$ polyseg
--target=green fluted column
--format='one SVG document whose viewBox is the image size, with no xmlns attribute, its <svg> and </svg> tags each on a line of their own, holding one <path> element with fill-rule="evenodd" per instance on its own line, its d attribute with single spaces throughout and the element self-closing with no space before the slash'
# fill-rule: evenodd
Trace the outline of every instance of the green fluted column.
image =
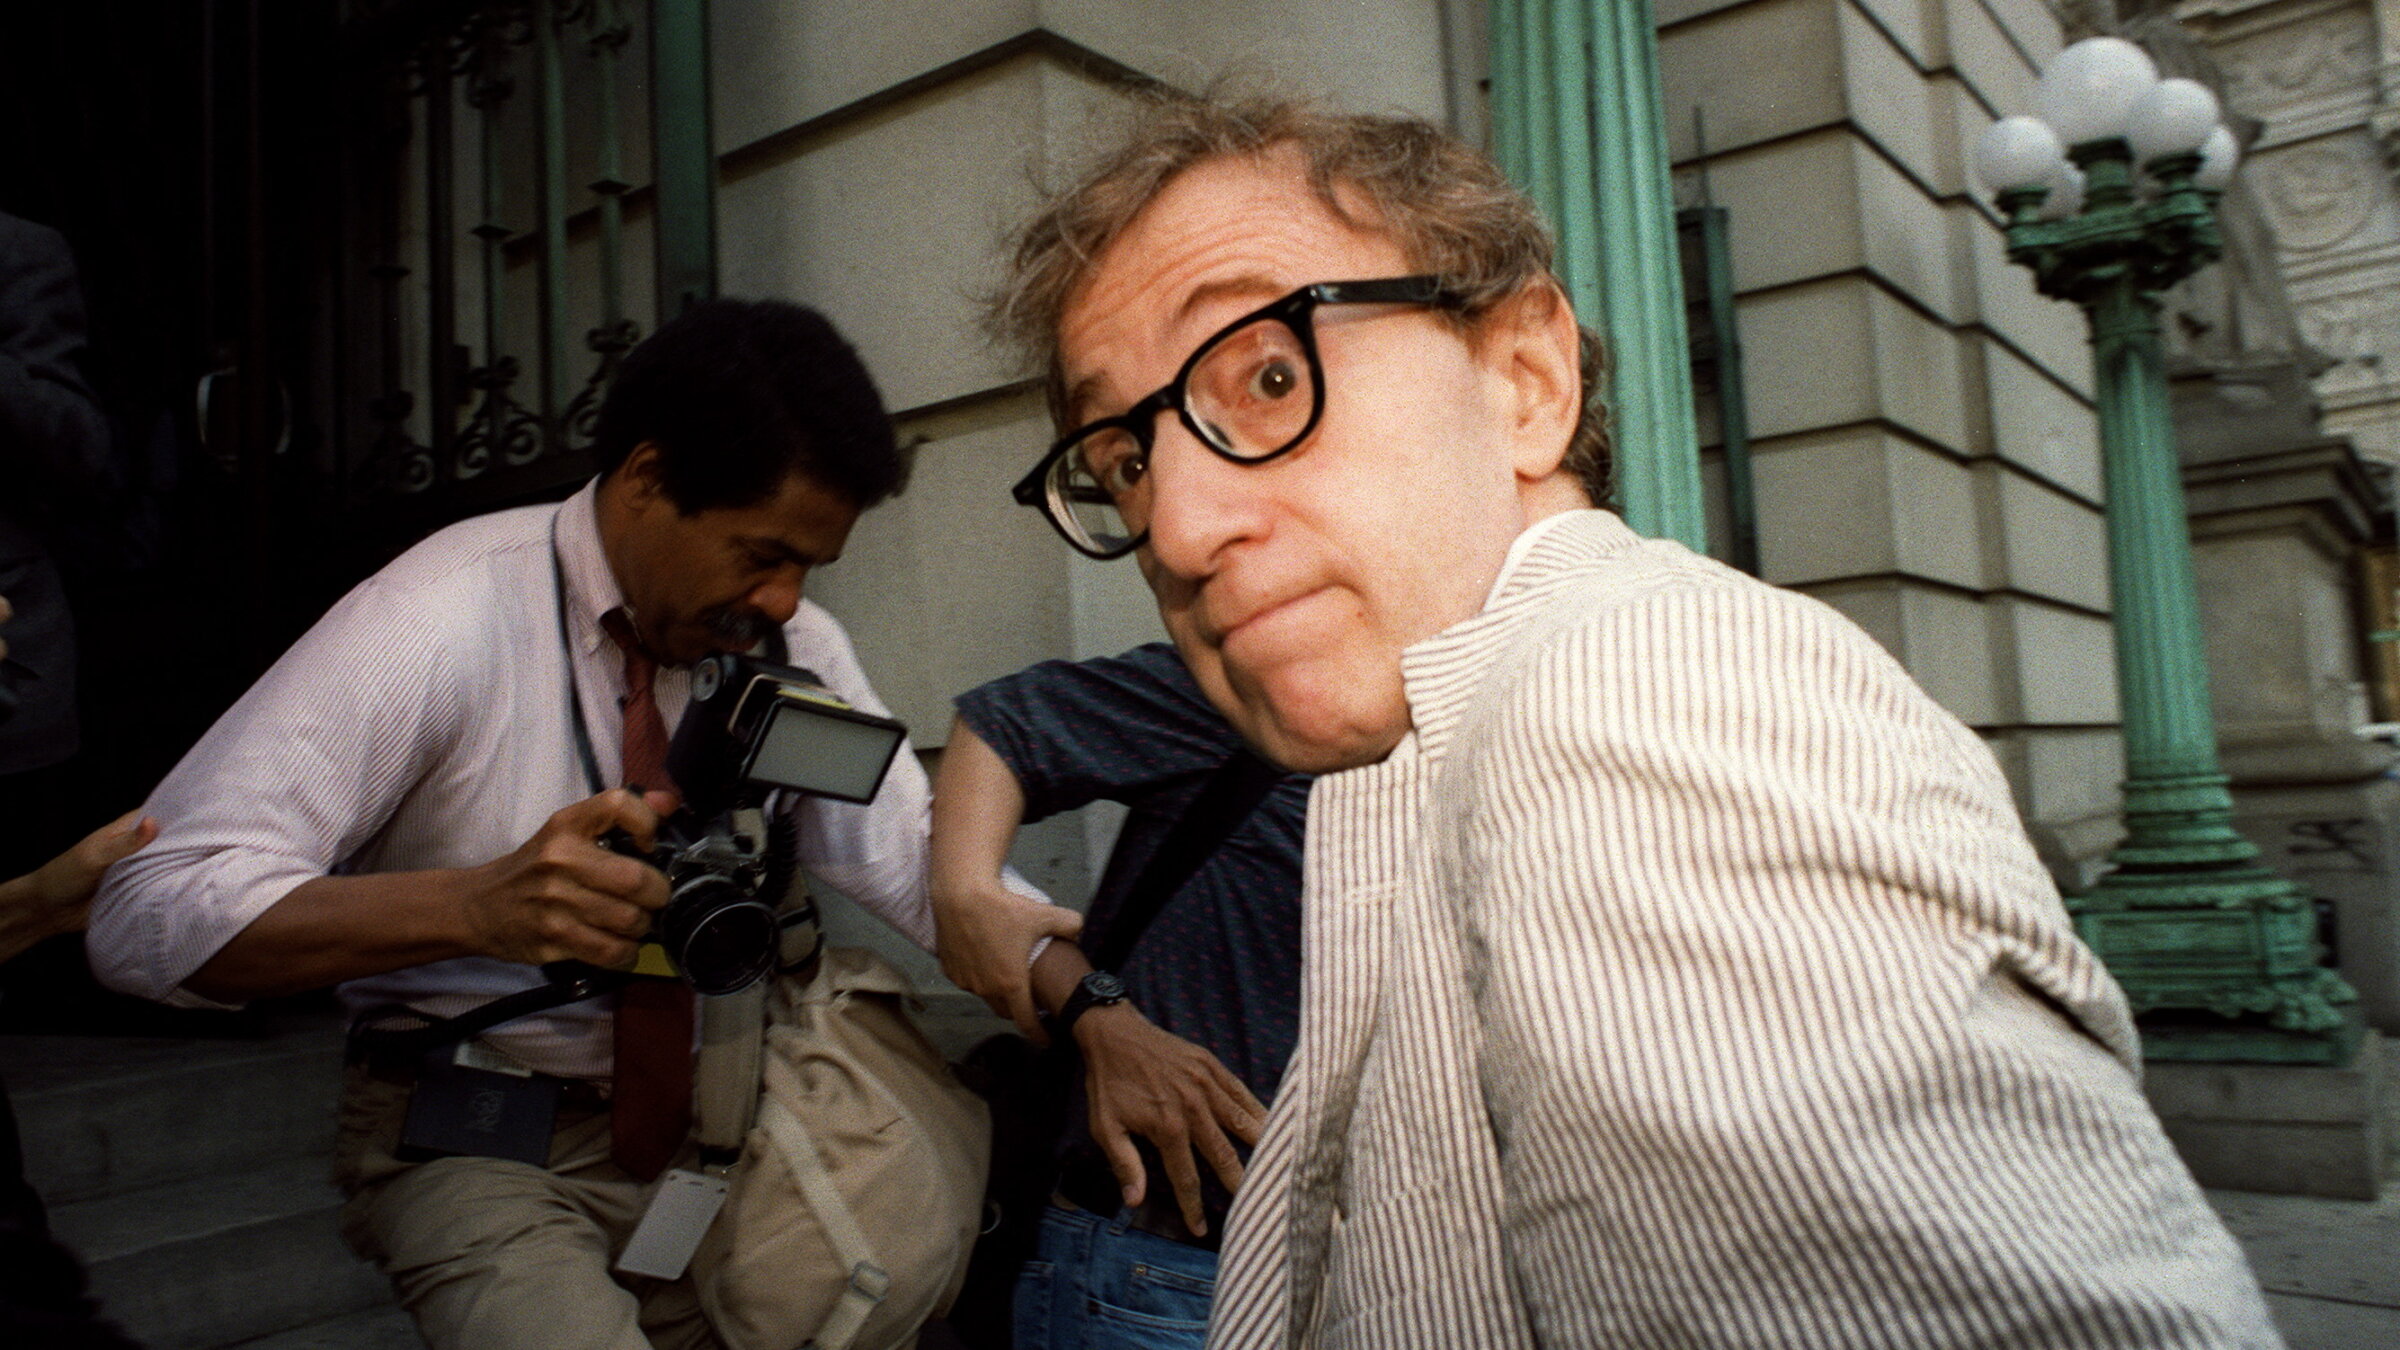
<svg viewBox="0 0 2400 1350">
<path fill-rule="evenodd" d="M 1602 334 L 1610 350 L 1619 506 L 1628 523 L 1646 534 L 1675 538 L 1699 550 L 1706 543 L 1682 282 L 1650 0 L 1492 0 L 1490 13 L 1494 150 L 1503 168 L 1544 211 L 1558 236 L 1558 269 L 1578 314 Z"/>
<path fill-rule="evenodd" d="M 714 187 L 716 166 L 710 111 L 707 0 L 653 0 L 651 50 L 654 153 L 657 323 L 663 324 L 716 291 Z"/>
<path fill-rule="evenodd" d="M 2147 867 L 2246 862 L 2258 852 L 2233 826 L 2228 780 L 2219 767 L 2202 630 L 2162 356 L 2157 306 L 2127 276 L 2102 289 L 2088 301 L 2108 502 L 2107 514 L 2127 776 L 2125 803 L 2128 837 L 2111 858 L 2121 866 Z"/>
</svg>

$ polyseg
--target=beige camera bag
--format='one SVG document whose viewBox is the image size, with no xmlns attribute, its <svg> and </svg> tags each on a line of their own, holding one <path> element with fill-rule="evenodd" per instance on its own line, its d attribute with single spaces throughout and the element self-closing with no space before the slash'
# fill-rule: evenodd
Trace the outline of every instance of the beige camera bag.
<svg viewBox="0 0 2400 1350">
<path fill-rule="evenodd" d="M 700 1072 L 702 1135 L 737 1133 L 720 1123 L 745 1114 L 725 1102 L 728 1082 L 760 1084 L 727 1201 L 694 1255 L 691 1270 L 707 1317 L 728 1350 L 884 1350 L 912 1346 L 921 1323 L 947 1309 L 961 1284 L 979 1225 L 990 1139 L 985 1103 L 959 1083 L 907 1013 L 912 991 L 901 972 L 864 949 L 826 948 L 813 979 L 770 981 L 746 996 L 709 1000 Z M 755 1076 L 741 1072 L 744 1058 L 759 1066 Z"/>
</svg>

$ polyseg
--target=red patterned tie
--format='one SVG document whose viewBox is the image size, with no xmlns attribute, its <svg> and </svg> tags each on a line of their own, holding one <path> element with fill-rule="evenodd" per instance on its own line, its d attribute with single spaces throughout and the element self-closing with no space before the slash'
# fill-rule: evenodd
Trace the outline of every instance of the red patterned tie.
<svg viewBox="0 0 2400 1350">
<path fill-rule="evenodd" d="M 627 1173 L 645 1182 L 657 1176 L 680 1148 L 689 1127 L 692 1087 L 693 995 L 679 979 L 643 977 L 635 979 L 620 995 L 615 1023 L 615 1072 L 612 1106 L 612 1143 L 615 1162 Z M 623 761 L 625 784 L 640 789 L 675 789 L 666 771 L 667 732 L 652 689 L 657 664 L 641 650 L 622 608 L 606 615 L 602 625 L 625 653 Z"/>
</svg>

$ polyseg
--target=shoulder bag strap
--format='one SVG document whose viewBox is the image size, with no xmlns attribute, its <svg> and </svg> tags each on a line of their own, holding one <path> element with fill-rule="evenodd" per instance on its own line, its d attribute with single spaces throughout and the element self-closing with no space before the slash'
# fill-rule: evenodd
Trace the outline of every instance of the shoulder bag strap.
<svg viewBox="0 0 2400 1350">
<path fill-rule="evenodd" d="M 1124 904 L 1091 954 L 1096 968 L 1115 971 L 1134 950 L 1150 923 L 1213 852 L 1249 818 L 1263 798 L 1288 775 L 1244 746 L 1219 767 L 1127 888 Z"/>
</svg>

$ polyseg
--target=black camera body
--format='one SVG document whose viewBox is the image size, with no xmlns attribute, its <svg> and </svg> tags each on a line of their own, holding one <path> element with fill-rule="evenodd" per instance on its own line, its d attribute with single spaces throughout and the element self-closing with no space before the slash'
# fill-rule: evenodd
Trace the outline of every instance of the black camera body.
<svg viewBox="0 0 2400 1350">
<path fill-rule="evenodd" d="M 718 654 L 694 666 L 690 703 L 669 746 L 666 768 L 684 797 L 679 809 L 660 824 L 655 848 L 645 853 L 620 834 L 611 836 L 612 847 L 649 862 L 667 876 L 671 897 L 657 917 L 636 972 L 679 975 L 704 995 L 734 993 L 751 985 L 777 967 L 784 924 L 777 907 L 793 876 L 796 844 L 787 818 L 765 809 L 776 793 L 797 792 L 860 803 L 872 800 L 907 735 L 903 723 L 853 709 L 809 671 L 740 654 Z"/>
</svg>

